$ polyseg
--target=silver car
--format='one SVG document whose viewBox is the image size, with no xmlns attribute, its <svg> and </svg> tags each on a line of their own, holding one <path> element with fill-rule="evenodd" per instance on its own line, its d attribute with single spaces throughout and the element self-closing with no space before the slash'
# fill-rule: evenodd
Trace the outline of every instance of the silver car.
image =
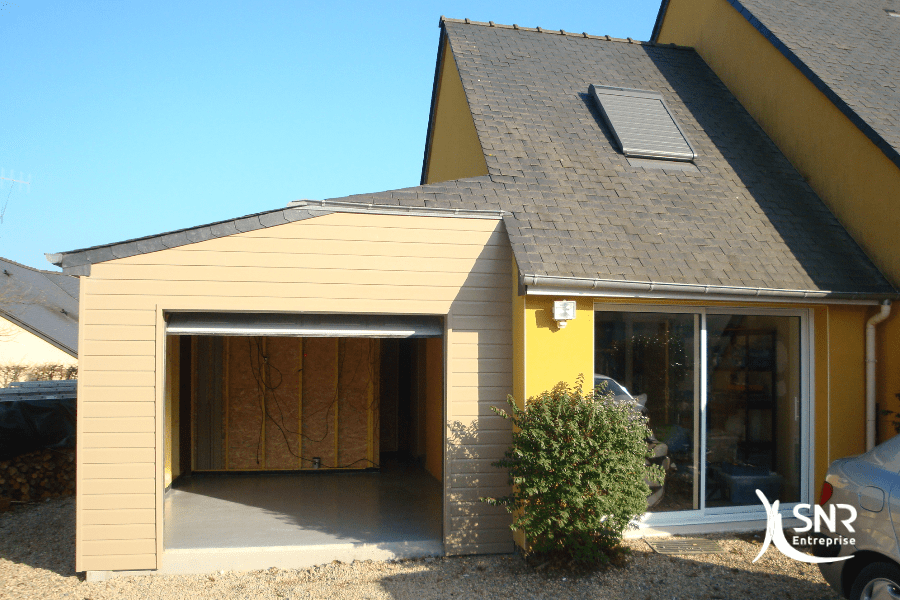
<svg viewBox="0 0 900 600">
<path fill-rule="evenodd" d="M 900 599 L 900 549 L 897 544 L 900 530 L 900 434 L 862 455 L 836 460 L 830 466 L 824 482 L 820 504 L 827 515 L 833 510 L 839 515 L 833 531 L 828 531 L 830 523 L 820 532 L 838 544 L 816 544 L 813 548 L 816 556 L 827 557 L 853 556 L 847 560 L 818 564 L 827 582 L 843 596 L 852 599 Z M 847 524 L 841 520 L 852 513 L 855 509 L 856 518 Z M 852 509 L 837 505 L 849 505 Z"/>
</svg>

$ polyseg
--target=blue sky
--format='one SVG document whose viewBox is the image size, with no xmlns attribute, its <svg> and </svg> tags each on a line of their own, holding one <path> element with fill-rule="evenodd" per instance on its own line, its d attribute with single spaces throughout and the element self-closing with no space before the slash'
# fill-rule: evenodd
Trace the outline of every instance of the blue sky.
<svg viewBox="0 0 900 600">
<path fill-rule="evenodd" d="M 549 3 L 527 1 L 502 3 L 424 0 L 384 3 L 344 2 L 50 2 L 21 0 L 0 3 L 0 50 L 3 78 L 0 99 L 0 182 L 0 256 L 37 268 L 54 269 L 42 255 L 153 234 L 276 208 L 300 198 L 320 199 L 418 185 L 419 181 L 439 34 L 439 15 L 648 40 L 660 0 Z"/>
</svg>

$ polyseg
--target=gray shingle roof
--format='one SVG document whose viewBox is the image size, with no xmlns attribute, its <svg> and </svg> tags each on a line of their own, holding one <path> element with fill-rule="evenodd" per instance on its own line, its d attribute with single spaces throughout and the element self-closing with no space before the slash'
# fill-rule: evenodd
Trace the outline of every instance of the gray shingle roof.
<svg viewBox="0 0 900 600">
<path fill-rule="evenodd" d="M 0 316 L 18 325 L 73 356 L 77 356 L 78 340 L 78 292 L 79 282 L 77 278 L 59 273 L 37 270 L 0 257 Z"/>
<path fill-rule="evenodd" d="M 747 287 L 868 292 L 894 291 L 789 162 L 694 51 L 664 47 L 445 21 L 446 29 L 493 182 L 503 184 L 510 199 L 500 206 L 514 214 L 507 221 L 520 269 L 526 274 Z M 592 84 L 647 89 L 661 93 L 700 156 L 694 161 L 699 173 L 635 168 L 617 150 L 586 90 Z"/>
<path fill-rule="evenodd" d="M 377 205 L 435 209 L 501 210 L 523 281 L 577 283 L 600 290 L 626 287 L 677 286 L 684 292 L 741 289 L 792 297 L 786 290 L 817 291 L 838 297 L 865 295 L 896 297 L 896 293 L 807 184 L 696 53 L 688 50 L 586 36 L 443 20 L 443 34 L 449 39 L 488 166 L 487 176 L 342 198 L 366 211 Z M 633 167 L 618 151 L 587 91 L 590 84 L 652 90 L 661 93 L 696 150 L 695 170 Z M 219 224 L 57 255 L 52 260 L 72 272 L 90 263 L 216 237 L 242 230 L 238 222 L 260 227 L 285 222 L 286 211 L 312 209 L 311 217 L 329 209 L 326 204 L 274 211 Z"/>
<path fill-rule="evenodd" d="M 889 16 L 886 9 L 900 10 L 900 2 L 893 0 L 874 2 L 870 0 L 790 0 L 728 0 L 744 17 L 799 69 L 900 168 L 900 18 Z M 659 18 L 653 35 L 659 30 Z M 660 16 L 664 15 L 665 1 Z"/>
</svg>

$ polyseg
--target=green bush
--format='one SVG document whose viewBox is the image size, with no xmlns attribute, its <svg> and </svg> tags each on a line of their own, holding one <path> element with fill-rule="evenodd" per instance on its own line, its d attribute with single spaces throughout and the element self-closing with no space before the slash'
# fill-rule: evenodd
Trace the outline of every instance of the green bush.
<svg viewBox="0 0 900 600">
<path fill-rule="evenodd" d="M 649 488 L 646 480 L 662 481 L 662 468 L 646 466 L 650 433 L 646 418 L 638 412 L 633 402 L 617 402 L 601 388 L 584 395 L 580 376 L 573 389 L 563 382 L 528 401 L 526 410 L 519 410 L 512 396 L 508 396 L 509 412 L 493 407 L 494 412 L 514 423 L 513 444 L 494 466 L 508 469 L 512 493 L 507 497 L 481 499 L 489 504 L 504 506 L 515 517 L 511 528 L 524 532 L 532 552 L 582 566 L 606 563 L 632 519 L 646 511 Z"/>
</svg>

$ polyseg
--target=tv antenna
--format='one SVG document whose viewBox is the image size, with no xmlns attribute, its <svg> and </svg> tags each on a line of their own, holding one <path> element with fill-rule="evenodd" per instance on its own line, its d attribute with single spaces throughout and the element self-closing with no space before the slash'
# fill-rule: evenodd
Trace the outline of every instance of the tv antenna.
<svg viewBox="0 0 900 600">
<path fill-rule="evenodd" d="M 19 180 L 0 176 L 0 180 L 7 180 L 13 182 L 10 186 L 10 189 L 7 195 L 7 197 L 0 212 L 0 225 L 2 225 L 12 191 L 15 183 L 25 184 L 30 186 L 30 182 L 28 181 Z"/>
</svg>

